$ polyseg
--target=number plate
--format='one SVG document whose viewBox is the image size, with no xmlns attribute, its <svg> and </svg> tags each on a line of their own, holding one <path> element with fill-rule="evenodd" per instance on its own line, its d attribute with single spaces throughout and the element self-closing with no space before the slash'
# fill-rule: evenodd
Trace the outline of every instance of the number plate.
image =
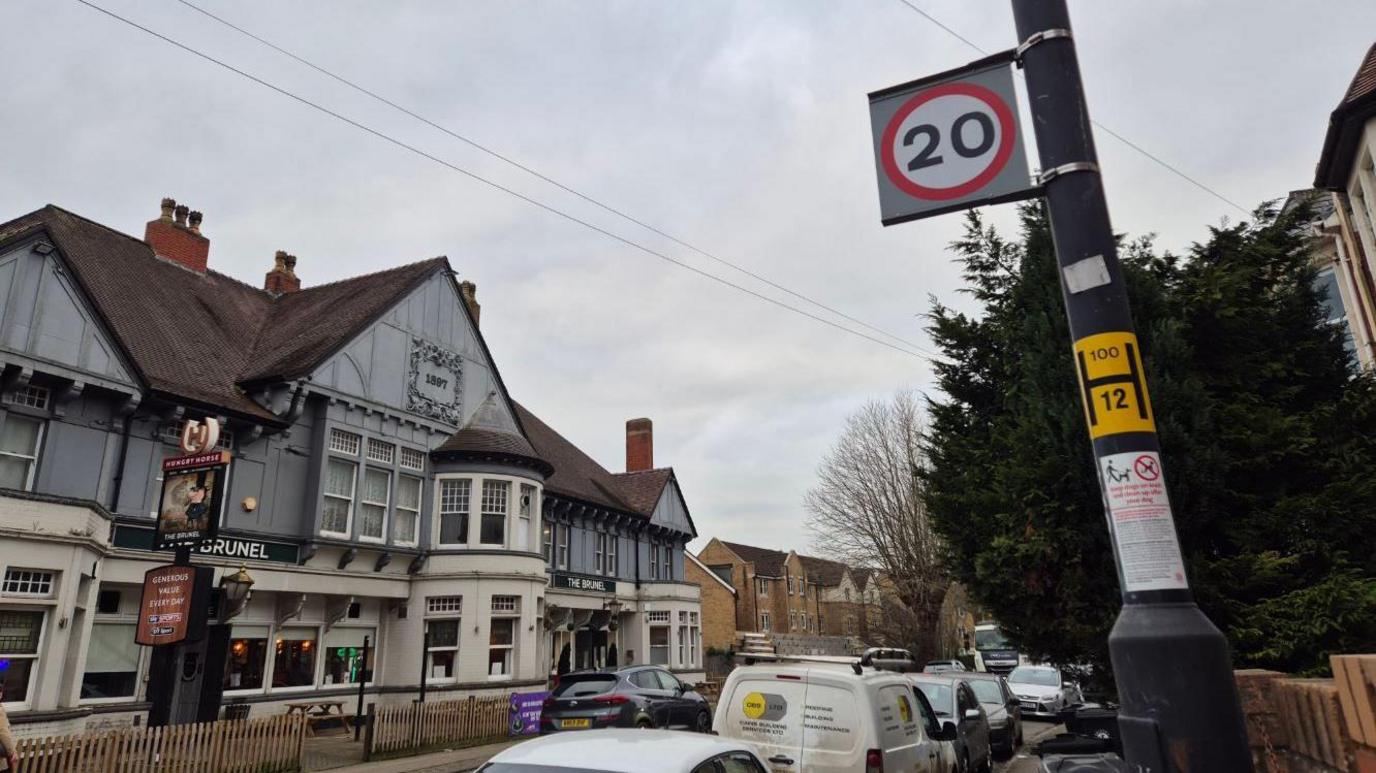
<svg viewBox="0 0 1376 773">
<path fill-rule="evenodd" d="M 560 727 L 563 729 L 585 729 L 590 727 L 590 720 L 585 718 L 583 719 L 570 719 L 562 720 Z"/>
<path fill-rule="evenodd" d="M 1029 711 L 1036 711 L 1036 704 L 1032 702 L 1027 702 L 1023 701 L 1025 702 L 1021 702 L 1021 709 Z"/>
</svg>

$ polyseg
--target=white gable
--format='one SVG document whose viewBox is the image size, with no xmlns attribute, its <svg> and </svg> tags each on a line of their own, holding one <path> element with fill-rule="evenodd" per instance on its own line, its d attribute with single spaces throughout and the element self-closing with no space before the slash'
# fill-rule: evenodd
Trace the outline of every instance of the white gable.
<svg viewBox="0 0 1376 773">
<path fill-rule="evenodd" d="M 95 313 L 78 290 L 55 250 L 40 255 L 29 242 L 0 255 L 0 349 L 29 357 L 41 363 L 52 363 L 78 374 L 94 376 L 96 381 L 106 381 L 125 386 L 136 386 L 132 369 L 125 364 L 113 340 L 107 336 Z"/>
<path fill-rule="evenodd" d="M 464 312 L 461 299 L 449 277 L 441 272 L 430 277 L 313 373 L 311 382 L 347 396 L 354 396 L 456 427 L 466 423 L 491 392 L 497 391 L 500 417 L 511 431 L 516 431 L 516 424 L 497 379 L 494 366 L 484 352 L 477 333 Z"/>
</svg>

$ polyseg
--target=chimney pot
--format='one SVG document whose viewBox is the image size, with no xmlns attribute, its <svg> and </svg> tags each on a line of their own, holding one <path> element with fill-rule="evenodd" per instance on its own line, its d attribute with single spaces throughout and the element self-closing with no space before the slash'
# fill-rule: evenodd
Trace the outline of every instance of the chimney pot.
<svg viewBox="0 0 1376 773">
<path fill-rule="evenodd" d="M 626 421 L 626 472 L 637 472 L 649 470 L 654 468 L 653 457 L 653 428 L 652 421 L 648 418 L 639 418 Z"/>
<path fill-rule="evenodd" d="M 146 223 L 144 240 L 157 255 L 198 273 L 205 273 L 208 263 L 209 241 L 199 230 L 202 219 L 201 212 L 191 212 L 187 206 L 177 204 L 171 197 L 161 199 L 161 216 Z M 186 226 L 189 215 L 190 227 Z"/>
<path fill-rule="evenodd" d="M 481 306 L 476 298 L 476 284 L 466 280 L 459 283 L 460 294 L 471 315 L 476 326 L 479 323 L 480 317 Z"/>
<path fill-rule="evenodd" d="M 274 257 L 274 267 L 265 275 L 264 290 L 276 296 L 299 291 L 300 287 L 300 281 L 293 271 L 298 259 L 284 250 L 276 250 Z"/>
</svg>

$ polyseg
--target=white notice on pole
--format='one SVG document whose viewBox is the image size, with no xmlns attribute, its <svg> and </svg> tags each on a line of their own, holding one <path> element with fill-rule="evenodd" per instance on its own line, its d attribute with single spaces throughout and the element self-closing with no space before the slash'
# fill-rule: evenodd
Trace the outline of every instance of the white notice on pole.
<svg viewBox="0 0 1376 773">
<path fill-rule="evenodd" d="M 1132 452 L 1106 455 L 1099 460 L 1125 590 L 1131 592 L 1188 588 L 1184 567 L 1158 454 L 1149 452 Z"/>
</svg>

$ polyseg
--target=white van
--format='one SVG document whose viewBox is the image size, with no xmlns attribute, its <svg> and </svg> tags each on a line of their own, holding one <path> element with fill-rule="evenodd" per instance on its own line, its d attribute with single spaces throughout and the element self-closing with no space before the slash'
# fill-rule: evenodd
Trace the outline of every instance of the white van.
<svg viewBox="0 0 1376 773">
<path fill-rule="evenodd" d="M 901 674 L 865 667 L 846 659 L 807 658 L 736 667 L 725 680 L 712 728 L 721 737 L 753 743 L 776 773 L 947 773 L 954 769 L 952 749 L 926 700 L 914 692 L 912 683 Z"/>
</svg>

